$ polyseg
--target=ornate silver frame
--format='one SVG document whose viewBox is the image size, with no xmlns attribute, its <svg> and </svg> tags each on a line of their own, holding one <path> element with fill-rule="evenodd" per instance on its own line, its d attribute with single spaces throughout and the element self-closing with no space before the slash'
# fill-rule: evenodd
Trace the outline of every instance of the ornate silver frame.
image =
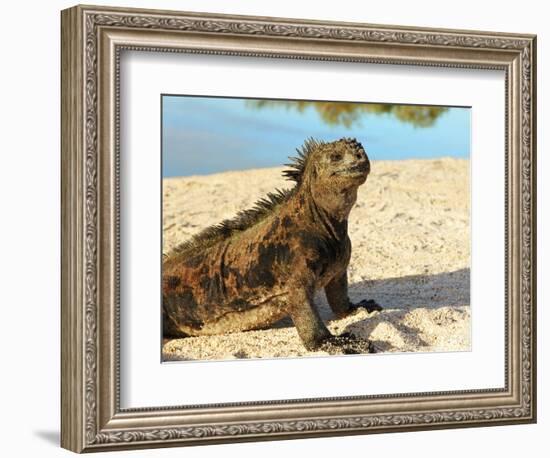
<svg viewBox="0 0 550 458">
<path fill-rule="evenodd" d="M 61 445 L 75 452 L 321 436 L 536 422 L 536 164 L 535 160 L 536 36 L 526 35 L 238 16 L 85 6 L 78 6 L 62 11 L 62 323 L 62 400 Z M 119 404 L 118 343 L 118 124 L 119 56 L 122 49 L 162 52 L 182 52 L 339 61 L 404 64 L 504 70 L 506 75 L 506 190 L 505 252 L 506 258 L 506 385 L 504 389 L 295 400 L 148 409 L 121 409 Z"/>
</svg>

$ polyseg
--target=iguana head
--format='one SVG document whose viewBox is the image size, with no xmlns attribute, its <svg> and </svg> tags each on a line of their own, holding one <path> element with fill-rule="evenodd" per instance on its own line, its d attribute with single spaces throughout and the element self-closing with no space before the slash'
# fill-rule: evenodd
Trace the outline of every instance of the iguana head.
<svg viewBox="0 0 550 458">
<path fill-rule="evenodd" d="M 311 139 L 307 141 L 299 152 L 299 157 L 293 158 L 293 164 L 287 164 L 293 168 L 284 172 L 287 177 L 297 182 L 301 188 L 306 188 L 316 203 L 332 214 L 340 219 L 346 217 L 356 200 L 357 188 L 365 182 L 370 171 L 370 162 L 362 145 L 355 138 L 343 138 L 333 142 L 319 142 Z"/>
<path fill-rule="evenodd" d="M 312 161 L 312 168 L 311 172 L 318 182 L 323 182 L 330 186 L 343 187 L 358 186 L 364 183 L 370 170 L 370 163 L 365 151 L 361 144 L 354 138 L 345 138 L 337 141 L 320 145 L 314 155 L 317 158 Z"/>
<path fill-rule="evenodd" d="M 354 138 L 343 138 L 333 142 L 321 142 L 311 139 L 307 140 L 302 148 L 298 150 L 298 157 L 291 157 L 292 163 L 286 165 L 292 168 L 283 172 L 286 177 L 300 184 L 306 181 L 314 180 L 320 182 L 326 182 L 332 186 L 346 186 L 353 185 L 358 186 L 364 183 L 370 170 L 370 162 L 362 145 Z"/>
</svg>

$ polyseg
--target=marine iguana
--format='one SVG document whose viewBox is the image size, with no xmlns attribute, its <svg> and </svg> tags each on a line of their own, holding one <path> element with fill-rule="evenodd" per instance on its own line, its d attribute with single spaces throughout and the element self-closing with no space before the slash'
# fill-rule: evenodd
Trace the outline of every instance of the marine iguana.
<svg viewBox="0 0 550 458">
<path fill-rule="evenodd" d="M 282 175 L 295 182 L 294 187 L 269 193 L 250 209 L 242 211 L 233 218 L 208 228 L 172 250 L 163 260 L 162 295 L 164 337 L 178 337 L 223 334 L 267 327 L 289 315 L 305 347 L 309 350 L 324 350 L 330 353 L 362 353 L 374 351 L 369 341 L 346 333 L 339 336 L 332 335 L 323 322 L 313 301 L 315 290 L 324 288 L 329 305 L 336 315 L 343 316 L 362 306 L 370 311 L 382 309 L 373 300 L 353 304 L 348 297 L 347 269 L 351 253 L 351 243 L 348 234 L 348 215 L 356 201 L 358 187 L 365 182 L 370 171 L 370 162 L 363 147 L 356 139 L 345 138 L 329 143 L 309 138 L 304 144 Z"/>
</svg>

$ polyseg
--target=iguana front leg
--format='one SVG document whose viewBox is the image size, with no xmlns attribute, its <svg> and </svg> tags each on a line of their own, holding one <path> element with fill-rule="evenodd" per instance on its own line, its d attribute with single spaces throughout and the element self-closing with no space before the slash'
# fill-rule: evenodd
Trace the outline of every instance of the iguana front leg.
<svg viewBox="0 0 550 458">
<path fill-rule="evenodd" d="M 311 351 L 318 349 L 324 341 L 333 337 L 325 325 L 320 316 L 318 311 L 313 302 L 313 292 L 299 287 L 292 290 L 292 294 L 289 298 L 289 314 L 305 347 Z"/>
<path fill-rule="evenodd" d="M 299 335 L 305 347 L 311 351 L 325 351 L 331 354 L 347 354 L 370 353 L 374 351 L 370 341 L 353 336 L 349 333 L 345 333 L 339 336 L 332 335 L 325 325 L 320 316 L 318 311 L 313 302 L 312 298 L 313 294 L 307 290 L 298 288 L 293 290 L 293 294 L 290 301 L 291 305 L 289 311 L 291 317 Z"/>
<path fill-rule="evenodd" d="M 374 311 L 381 311 L 382 307 L 378 303 L 373 300 L 362 300 L 357 303 L 353 303 L 349 300 L 348 293 L 348 286 L 347 271 L 344 271 L 343 273 L 334 277 L 325 287 L 325 293 L 329 304 L 334 313 L 338 316 L 344 316 L 360 308 L 365 308 L 370 313 Z"/>
</svg>

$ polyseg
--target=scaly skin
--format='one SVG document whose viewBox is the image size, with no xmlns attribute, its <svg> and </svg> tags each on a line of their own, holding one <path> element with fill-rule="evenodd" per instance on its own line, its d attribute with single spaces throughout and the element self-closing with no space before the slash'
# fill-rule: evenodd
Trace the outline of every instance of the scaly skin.
<svg viewBox="0 0 550 458">
<path fill-rule="evenodd" d="M 322 349 L 332 353 L 363 353 L 373 350 L 369 342 L 349 335 L 333 336 L 325 326 L 313 301 L 315 291 L 324 287 L 329 305 L 338 316 L 346 315 L 362 305 L 371 311 L 381 309 L 373 300 L 352 304 L 348 297 L 347 269 L 351 253 L 351 245 L 348 233 L 348 215 L 356 200 L 358 187 L 366 181 L 371 166 L 362 145 L 354 139 L 341 139 L 330 144 L 308 140 L 285 175 L 297 184 L 290 190 L 277 192 L 258 202 L 255 208 L 238 214 L 236 218 L 225 221 L 204 231 L 169 254 L 163 262 L 163 325 L 165 337 L 177 337 L 222 334 L 268 327 L 286 316 L 290 316 L 305 347 L 310 350 Z"/>
</svg>

